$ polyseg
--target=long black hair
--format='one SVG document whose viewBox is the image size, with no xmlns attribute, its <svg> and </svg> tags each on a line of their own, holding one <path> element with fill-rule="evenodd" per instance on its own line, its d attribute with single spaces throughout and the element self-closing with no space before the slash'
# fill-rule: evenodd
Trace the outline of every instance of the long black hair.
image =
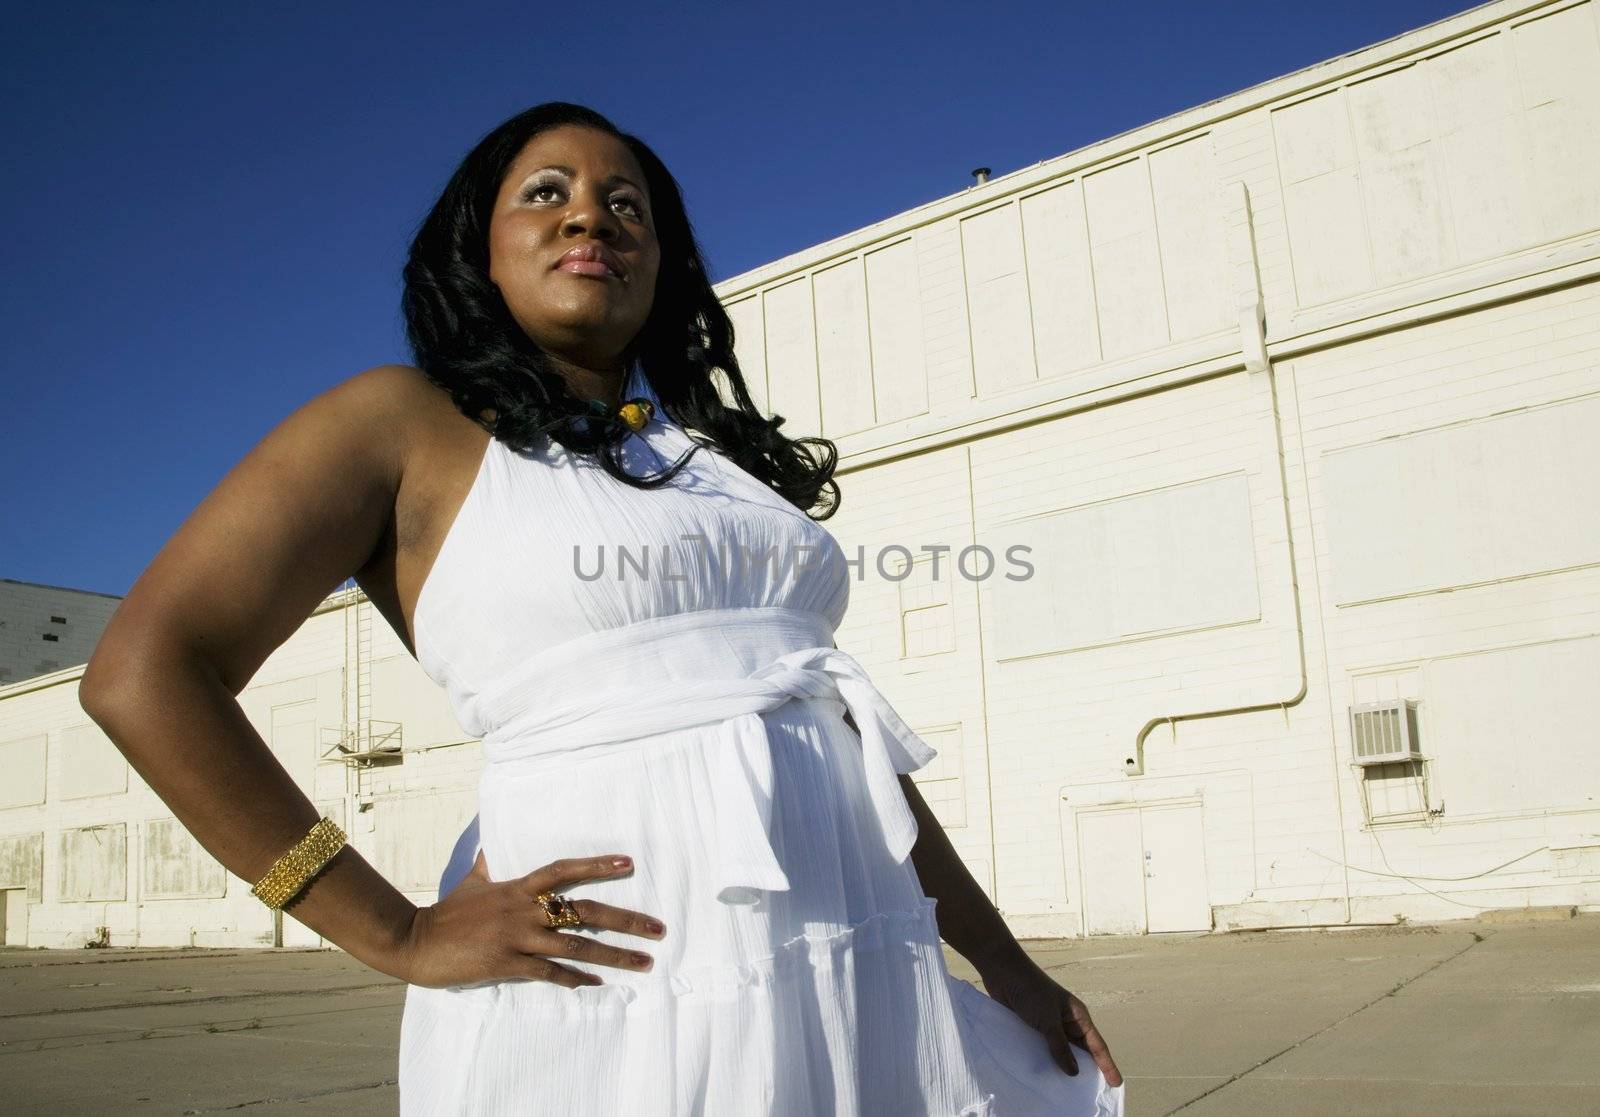
<svg viewBox="0 0 1600 1117">
<path fill-rule="evenodd" d="M 416 363 L 430 381 L 448 392 L 459 410 L 506 444 L 525 451 L 550 438 L 574 454 L 594 454 L 607 473 L 635 487 L 654 488 L 667 483 L 693 454 L 710 445 L 809 515 L 826 520 L 838 507 L 840 496 L 833 474 L 838 460 L 835 443 L 823 437 L 788 438 L 780 432 L 783 416 L 764 417 L 753 402 L 735 356 L 733 325 L 711 287 L 677 181 L 649 146 L 588 107 L 555 100 L 529 108 L 495 127 L 465 156 L 414 237 L 404 271 L 403 307 L 407 337 Z M 631 150 L 645 174 L 661 256 L 652 310 L 624 356 L 639 362 L 654 391 L 696 444 L 667 468 L 645 478 L 624 471 L 617 454 L 630 429 L 617 418 L 597 419 L 569 388 L 541 348 L 518 326 L 489 274 L 488 232 L 494 204 L 508 168 L 535 134 L 562 124 L 584 125 L 614 135 Z M 717 390 L 719 377 L 726 384 L 732 403 Z"/>
</svg>

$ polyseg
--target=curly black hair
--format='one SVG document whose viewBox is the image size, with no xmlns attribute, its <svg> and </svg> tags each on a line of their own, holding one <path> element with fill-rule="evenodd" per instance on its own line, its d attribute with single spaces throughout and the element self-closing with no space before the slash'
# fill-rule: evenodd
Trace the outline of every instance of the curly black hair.
<svg viewBox="0 0 1600 1117">
<path fill-rule="evenodd" d="M 829 518 L 839 506 L 836 444 L 823 437 L 788 438 L 780 432 L 783 416 L 763 417 L 751 398 L 736 358 L 732 323 L 711 287 L 677 181 L 650 147 L 589 107 L 556 100 L 528 108 L 493 129 L 465 156 L 415 235 L 404 270 L 402 306 L 414 362 L 430 381 L 449 393 L 457 409 L 506 444 L 525 451 L 550 438 L 574 454 L 596 455 L 606 473 L 641 489 L 665 485 L 695 453 L 709 445 L 816 520 Z M 630 429 L 616 417 L 597 421 L 536 343 L 518 326 L 489 274 L 488 230 L 494 203 L 509 167 L 535 134 L 562 124 L 584 125 L 614 135 L 631 149 L 646 177 L 662 257 L 651 312 L 624 357 L 638 362 L 664 405 L 696 444 L 667 468 L 644 478 L 624 471 L 617 455 Z M 730 391 L 731 404 L 717 388 L 719 375 Z"/>
</svg>

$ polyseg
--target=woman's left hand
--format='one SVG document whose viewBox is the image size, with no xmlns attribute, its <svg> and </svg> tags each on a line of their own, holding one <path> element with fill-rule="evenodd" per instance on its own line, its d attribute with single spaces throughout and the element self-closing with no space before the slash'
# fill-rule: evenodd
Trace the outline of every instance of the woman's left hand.
<svg viewBox="0 0 1600 1117">
<path fill-rule="evenodd" d="M 1088 1051 L 1109 1085 L 1114 1087 L 1122 1084 L 1122 1077 L 1084 1002 L 1061 986 L 1020 950 L 1016 954 L 980 968 L 979 975 L 987 993 L 1045 1036 L 1052 1054 L 1063 1070 L 1070 1074 L 1078 1073 L 1077 1061 L 1069 1046 L 1069 1041 Z"/>
</svg>

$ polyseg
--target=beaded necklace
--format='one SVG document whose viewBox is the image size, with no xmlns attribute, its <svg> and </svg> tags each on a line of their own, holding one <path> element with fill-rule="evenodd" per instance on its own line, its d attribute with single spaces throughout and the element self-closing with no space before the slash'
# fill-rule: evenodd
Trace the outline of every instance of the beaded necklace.
<svg viewBox="0 0 1600 1117">
<path fill-rule="evenodd" d="M 602 401 L 592 399 L 588 401 L 589 410 L 597 416 L 618 418 L 622 420 L 633 433 L 643 429 L 654 415 L 655 405 L 649 398 L 635 397 L 622 402 L 614 411 Z"/>
</svg>

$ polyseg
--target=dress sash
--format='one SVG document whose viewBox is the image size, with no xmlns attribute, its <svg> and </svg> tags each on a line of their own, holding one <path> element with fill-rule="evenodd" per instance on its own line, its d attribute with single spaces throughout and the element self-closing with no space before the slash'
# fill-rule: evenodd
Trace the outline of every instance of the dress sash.
<svg viewBox="0 0 1600 1117">
<path fill-rule="evenodd" d="M 536 759 L 701 726 L 713 727 L 709 741 L 715 826 L 717 899 L 727 903 L 754 903 L 763 891 L 785 891 L 791 887 L 770 842 L 774 768 L 763 714 L 792 701 L 829 701 L 848 711 L 859 729 L 868 793 L 891 857 L 904 862 L 916 841 L 918 827 L 896 777 L 927 765 L 938 753 L 907 726 L 856 659 L 835 646 L 827 619 L 810 612 L 777 606 L 685 612 L 592 633 L 542 652 L 474 699 L 473 718 L 484 726 L 485 783 Z M 460 837 L 439 885 L 442 897 L 469 871 L 481 847 L 476 816 Z"/>
</svg>

